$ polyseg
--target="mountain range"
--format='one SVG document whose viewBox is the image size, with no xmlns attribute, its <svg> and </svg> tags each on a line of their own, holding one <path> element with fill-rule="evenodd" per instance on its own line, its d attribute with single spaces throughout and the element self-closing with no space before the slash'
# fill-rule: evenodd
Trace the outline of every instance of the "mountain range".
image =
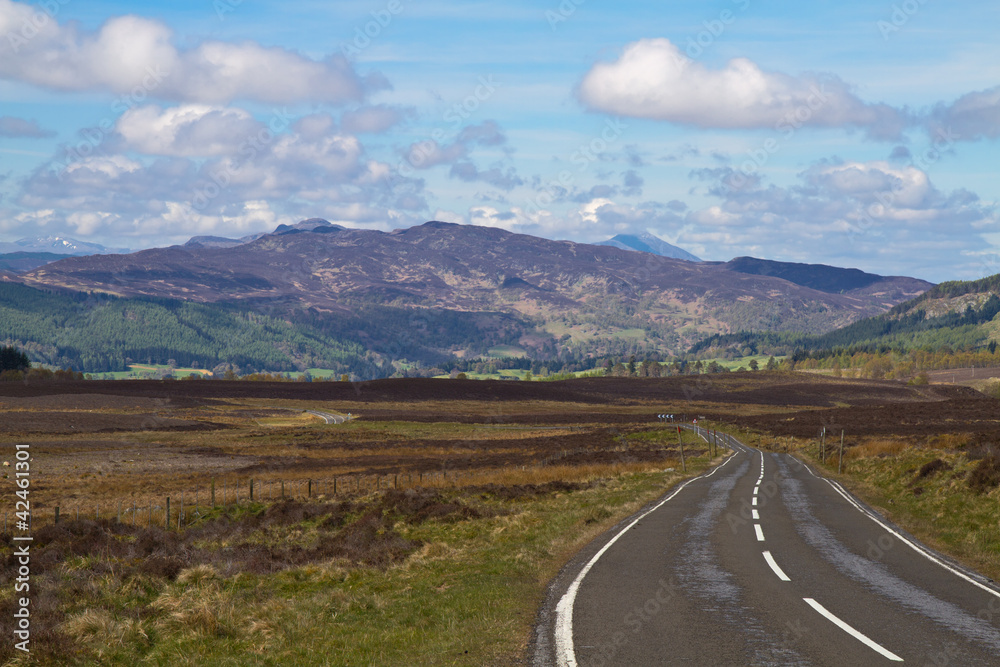
<svg viewBox="0 0 1000 667">
<path fill-rule="evenodd" d="M 191 302 L 257 312 L 297 325 L 307 326 L 331 339 L 359 345 L 373 354 L 373 363 L 404 359 L 428 363 L 447 358 L 485 356 L 496 348 L 541 357 L 679 353 L 707 335 L 745 330 L 822 333 L 884 311 L 927 290 L 932 284 L 914 278 L 877 276 L 854 270 L 741 258 L 725 263 L 696 262 L 616 247 L 550 240 L 493 228 L 433 222 L 391 232 L 349 229 L 314 218 L 255 238 L 229 239 L 198 237 L 183 245 L 124 254 L 71 257 L 4 279 L 40 289 L 77 293 L 100 293 L 131 299 Z"/>
<path fill-rule="evenodd" d="M 99 244 L 81 241 L 67 237 L 53 236 L 23 238 L 13 242 L 0 242 L 0 254 L 15 253 L 49 253 L 57 255 L 77 256 L 97 254 L 127 253 L 131 251 L 126 248 L 108 248 Z"/>
</svg>

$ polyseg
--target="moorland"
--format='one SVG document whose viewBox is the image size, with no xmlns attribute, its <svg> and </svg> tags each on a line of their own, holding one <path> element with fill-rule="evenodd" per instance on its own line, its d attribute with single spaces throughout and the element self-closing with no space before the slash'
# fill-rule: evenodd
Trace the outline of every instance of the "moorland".
<svg viewBox="0 0 1000 667">
<path fill-rule="evenodd" d="M 208 381 L 67 381 L 0 383 L 0 437 L 6 453 L 25 445 L 32 457 L 34 653 L 36 664 L 229 664 L 236 655 L 246 664 L 352 664 L 520 664 L 546 583 L 578 548 L 680 481 L 727 456 L 657 417 L 667 413 L 737 434 L 756 447 L 792 451 L 837 476 L 906 529 L 993 577 L 1000 573 L 996 538 L 998 401 L 969 388 L 829 377 L 807 373 L 761 372 L 657 378 L 585 378 L 555 382 L 395 379 L 367 382 L 280 383 Z M 844 460 L 818 448 L 821 429 L 835 436 L 845 431 Z M 15 486 L 7 478 L 0 499 L 13 513 Z M 2 579 L 9 584 L 15 563 L 8 547 Z M 0 603 L 9 626 L 11 594 Z M 8 645 L 2 659 L 24 662 Z"/>
</svg>

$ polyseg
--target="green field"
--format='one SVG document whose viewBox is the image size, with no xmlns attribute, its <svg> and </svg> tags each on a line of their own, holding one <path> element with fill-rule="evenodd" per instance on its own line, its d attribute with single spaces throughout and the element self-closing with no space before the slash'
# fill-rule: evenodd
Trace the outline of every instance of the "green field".
<svg viewBox="0 0 1000 667">
<path fill-rule="evenodd" d="M 147 379 L 158 379 L 168 374 L 174 378 L 179 379 L 195 375 L 199 375 L 209 378 L 213 376 L 211 371 L 203 369 L 176 367 L 172 369 L 169 365 L 146 364 L 131 364 L 128 371 L 97 373 L 90 374 L 92 378 L 101 380 L 105 379 L 122 380 Z M 313 380 L 339 380 L 341 373 L 335 370 L 315 368 L 311 368 L 304 371 L 282 373 L 293 379 L 300 379 L 305 373 L 309 373 Z"/>
<path fill-rule="evenodd" d="M 509 357 L 520 358 L 527 356 L 526 351 L 519 347 L 511 345 L 498 345 L 490 348 L 488 351 L 489 356 L 499 358 Z"/>
</svg>

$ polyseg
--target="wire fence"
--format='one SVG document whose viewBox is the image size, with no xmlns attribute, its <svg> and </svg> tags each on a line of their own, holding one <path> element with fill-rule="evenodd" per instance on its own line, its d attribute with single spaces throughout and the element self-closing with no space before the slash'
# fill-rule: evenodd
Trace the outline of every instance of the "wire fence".
<svg viewBox="0 0 1000 667">
<path fill-rule="evenodd" d="M 388 489 L 442 488 L 508 481 L 511 476 L 523 477 L 525 481 L 545 481 L 545 470 L 561 466 L 578 467 L 596 453 L 594 449 L 581 448 L 558 451 L 529 465 L 494 468 L 455 468 L 443 470 L 341 475 L 298 479 L 280 478 L 214 478 L 199 486 L 162 493 L 135 493 L 126 497 L 104 500 L 69 498 L 34 505 L 28 515 L 6 510 L 3 515 L 3 532 L 10 533 L 26 517 L 30 530 L 69 520 L 106 520 L 139 526 L 180 529 L 222 509 L 287 500 L 325 501 L 356 496 Z M 657 461 L 632 459 L 630 446 L 625 442 L 606 452 L 618 455 L 614 461 L 602 460 L 594 465 L 608 466 L 636 464 L 651 465 Z M 666 464 L 677 454 L 664 447 L 659 463 Z"/>
<path fill-rule="evenodd" d="M 168 495 L 145 494 L 104 501 L 69 499 L 46 503 L 45 507 L 35 506 L 28 515 L 29 527 L 35 529 L 41 526 L 71 520 L 113 520 L 132 525 L 165 528 L 182 528 L 205 517 L 216 510 L 258 503 L 270 503 L 285 500 L 314 500 L 319 501 L 356 496 L 381 490 L 426 487 L 444 487 L 457 485 L 460 479 L 466 480 L 480 471 L 447 470 L 382 474 L 348 475 L 319 478 L 289 479 L 230 478 L 212 479 L 203 486 L 172 492 Z M 3 517 L 3 530 L 7 534 L 17 525 L 23 514 L 5 510 Z"/>
</svg>

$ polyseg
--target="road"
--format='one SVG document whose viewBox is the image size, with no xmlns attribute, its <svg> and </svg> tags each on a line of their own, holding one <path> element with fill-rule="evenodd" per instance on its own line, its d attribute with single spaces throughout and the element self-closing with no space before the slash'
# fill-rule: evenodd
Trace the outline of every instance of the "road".
<svg viewBox="0 0 1000 667">
<path fill-rule="evenodd" d="M 313 410 L 305 410 L 304 412 L 317 416 L 323 419 L 326 424 L 343 424 L 347 419 L 347 417 L 330 413 Z"/>
<path fill-rule="evenodd" d="M 533 665 L 885 665 L 900 662 L 921 665 L 1000 665 L 1000 590 L 988 580 L 960 567 L 917 542 L 845 491 L 838 483 L 825 479 L 790 455 L 759 452 L 727 436 L 725 444 L 735 452 L 719 467 L 679 486 L 584 549 L 553 581 L 536 630 L 532 657 Z"/>
</svg>

